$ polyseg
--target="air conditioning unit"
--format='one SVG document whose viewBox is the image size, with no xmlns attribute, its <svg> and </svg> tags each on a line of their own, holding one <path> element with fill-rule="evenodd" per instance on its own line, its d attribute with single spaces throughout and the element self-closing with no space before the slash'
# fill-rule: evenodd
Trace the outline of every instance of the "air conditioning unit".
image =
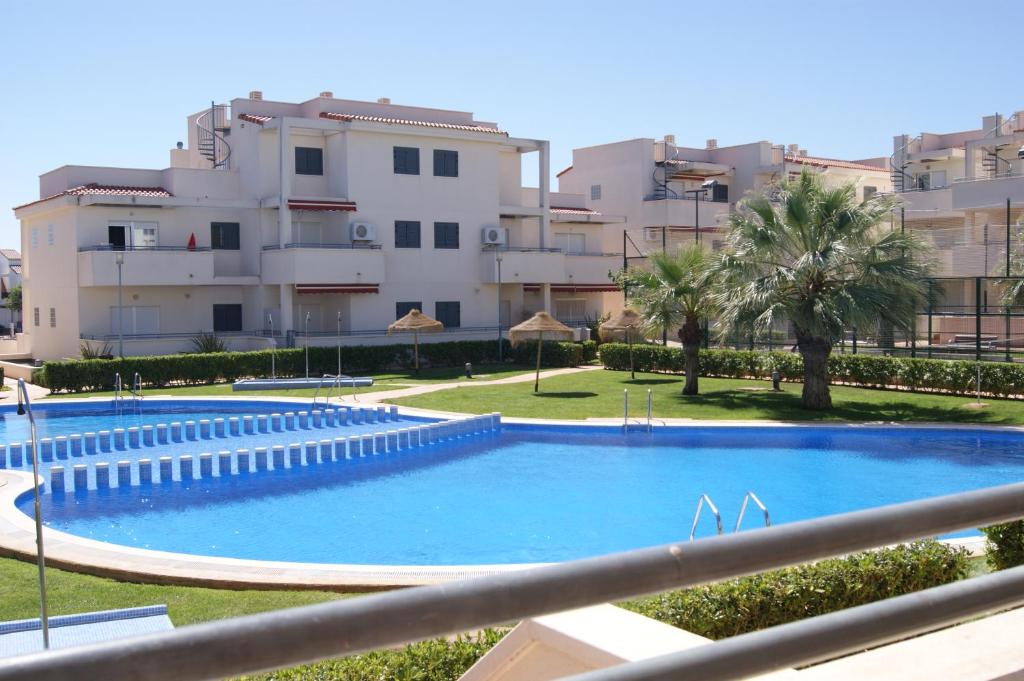
<svg viewBox="0 0 1024 681">
<path fill-rule="evenodd" d="M 350 234 L 352 242 L 363 241 L 375 241 L 376 238 L 374 226 L 372 224 L 363 222 L 355 222 L 350 225 Z"/>
<path fill-rule="evenodd" d="M 484 227 L 482 230 L 482 243 L 486 245 L 505 245 L 507 242 L 507 229 L 499 227 Z"/>
</svg>

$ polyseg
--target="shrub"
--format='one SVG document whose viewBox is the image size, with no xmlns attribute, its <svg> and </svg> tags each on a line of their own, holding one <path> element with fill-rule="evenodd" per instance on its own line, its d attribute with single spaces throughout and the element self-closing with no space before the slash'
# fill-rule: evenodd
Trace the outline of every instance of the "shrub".
<svg viewBox="0 0 1024 681">
<path fill-rule="evenodd" d="M 568 342 L 544 341 L 541 353 L 541 366 L 546 367 L 571 367 L 580 365 L 583 360 L 583 344 Z M 536 361 L 537 341 L 533 340 L 520 343 L 511 348 L 511 357 L 516 364 L 534 365 Z"/>
<path fill-rule="evenodd" d="M 956 581 L 966 576 L 968 571 L 968 555 L 966 550 L 929 540 L 764 573 L 716 584 L 676 591 L 623 604 L 628 609 L 712 639 L 718 639 L 766 628 Z"/>
<path fill-rule="evenodd" d="M 938 360 L 872 355 L 832 354 L 829 359 L 830 378 L 834 382 L 873 388 L 899 387 L 914 391 L 926 391 L 961 395 L 974 393 L 978 364 L 972 361 L 956 360 Z M 701 374 L 706 376 L 736 378 L 768 378 L 775 367 L 786 381 L 803 380 L 802 358 L 797 353 L 711 349 L 700 352 Z M 1024 386 L 1024 369 L 1023 365 L 991 362 L 981 364 L 981 385 L 983 393 L 1001 397 L 1019 394 Z M 656 345 L 634 344 L 635 369 L 642 371 L 681 373 L 683 369 L 683 356 L 681 348 Z M 629 366 L 628 345 L 619 343 L 607 343 L 600 346 L 600 359 L 607 369 L 627 370 Z"/>
<path fill-rule="evenodd" d="M 588 364 L 594 362 L 598 357 L 598 342 L 593 340 L 583 341 L 581 345 L 582 355 L 582 363 Z"/>
<path fill-rule="evenodd" d="M 82 359 L 97 359 L 106 358 L 112 356 L 112 347 L 110 343 L 104 343 L 103 346 L 95 348 L 88 343 L 84 341 L 80 343 L 80 354 Z"/>
<path fill-rule="evenodd" d="M 438 639 L 411 644 L 400 650 L 384 650 L 282 670 L 245 679 L 268 681 L 296 681 L 310 679 L 343 679 L 347 681 L 379 681 L 383 679 L 421 679 L 433 681 L 455 681 L 504 636 L 506 632 L 486 629 L 474 635 L 460 636 L 453 640 Z"/>
<path fill-rule="evenodd" d="M 204 333 L 196 334 L 191 340 L 195 353 L 203 354 L 210 353 L 222 353 L 227 351 L 227 344 L 213 333 Z"/>
<path fill-rule="evenodd" d="M 986 536 L 986 562 L 994 570 L 1000 570 L 1021 565 L 1024 565 L 1024 519 L 1007 523 L 999 524 L 981 528 L 982 533 Z"/>
</svg>

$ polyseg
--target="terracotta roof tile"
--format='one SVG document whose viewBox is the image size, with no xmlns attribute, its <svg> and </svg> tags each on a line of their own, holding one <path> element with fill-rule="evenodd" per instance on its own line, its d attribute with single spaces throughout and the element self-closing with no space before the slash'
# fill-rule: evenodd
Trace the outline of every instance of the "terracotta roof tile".
<svg viewBox="0 0 1024 681">
<path fill-rule="evenodd" d="M 508 134 L 500 129 L 479 125 L 474 125 L 438 122 L 422 121 L 355 114 L 331 112 L 321 112 L 320 117 L 330 120 L 346 122 L 353 121 L 380 123 L 392 125 L 403 125 L 427 127 L 502 135 Z"/>
<path fill-rule="evenodd" d="M 554 214 L 567 215 L 592 216 L 598 216 L 602 213 L 593 210 L 584 208 L 562 207 L 558 207 L 552 206 L 549 211 Z"/>
<path fill-rule="evenodd" d="M 20 252 L 14 249 L 0 249 L 0 255 L 10 260 L 20 260 L 21 256 Z"/>
<path fill-rule="evenodd" d="M 261 115 L 255 114 L 241 113 L 236 116 L 238 120 L 257 124 L 261 126 L 274 118 L 271 116 Z"/>
<path fill-rule="evenodd" d="M 61 192 L 24 204 L 15 207 L 16 210 L 63 196 L 132 196 L 150 198 L 164 198 L 173 197 L 172 193 L 161 187 L 141 187 L 121 185 L 101 185 L 96 182 L 71 188 Z"/>
<path fill-rule="evenodd" d="M 829 167 L 880 172 L 889 172 L 886 168 L 836 159 L 792 155 L 786 154 L 785 159 L 786 163 L 793 163 L 825 168 Z"/>
<path fill-rule="evenodd" d="M 566 173 L 573 169 L 573 165 L 570 165 L 565 168 L 556 174 L 556 177 L 560 177 Z"/>
</svg>

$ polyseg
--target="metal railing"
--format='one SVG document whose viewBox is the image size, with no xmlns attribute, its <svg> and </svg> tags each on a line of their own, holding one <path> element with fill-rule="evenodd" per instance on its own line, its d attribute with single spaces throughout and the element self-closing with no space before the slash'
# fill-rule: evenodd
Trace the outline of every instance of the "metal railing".
<svg viewBox="0 0 1024 681">
<path fill-rule="evenodd" d="M 748 491 L 744 496 L 734 529 L 734 533 L 739 531 L 748 505 L 748 501 L 752 500 L 763 514 L 765 527 L 771 527 L 771 522 L 769 512 L 767 508 L 753 491 Z"/>
<path fill-rule="evenodd" d="M 378 250 L 382 249 L 382 244 L 358 243 L 324 243 L 302 242 L 289 242 L 282 247 L 285 249 L 317 249 L 340 250 Z M 262 251 L 281 250 L 281 246 L 277 244 L 262 245 Z"/>
<path fill-rule="evenodd" d="M 332 374 L 323 374 L 314 394 L 311 408 L 316 409 L 321 389 L 324 387 L 323 379 L 331 379 L 331 382 L 326 386 L 327 390 L 324 403 L 325 407 L 330 405 L 331 391 L 336 388 L 336 396 L 340 399 L 342 395 L 342 384 L 347 381 L 354 392 L 356 387 L 355 378 L 347 375 L 340 374 L 336 375 Z"/>
<path fill-rule="evenodd" d="M 102 678 L 108 681 L 136 679 L 189 681 L 239 675 L 358 653 L 571 609 L 719 581 L 832 556 L 1024 517 L 1024 482 L 825 517 L 679 544 L 672 544 L 444 584 L 396 591 L 178 628 L 173 631 L 7 659 L 0 668 L 0 681 L 54 681 L 72 678 Z M 679 667 L 698 669 L 687 679 L 728 678 L 800 664 L 890 640 L 1003 607 L 1024 603 L 1024 566 L 909 595 L 709 644 L 688 652 L 620 666 L 597 673 L 589 678 L 646 679 L 680 678 Z"/>
<path fill-rule="evenodd" d="M 128 245 L 122 246 L 110 244 L 97 244 L 78 247 L 78 252 L 209 252 L 213 250 L 211 247 L 204 247 L 196 246 L 192 247 L 184 246 L 138 246 Z"/>
<path fill-rule="evenodd" d="M 699 499 L 690 532 L 688 541 L 693 542 L 695 537 L 698 522 L 705 504 L 713 515 L 716 522 L 717 535 L 723 535 L 723 526 L 721 516 L 717 508 L 707 494 L 702 494 Z"/>
</svg>

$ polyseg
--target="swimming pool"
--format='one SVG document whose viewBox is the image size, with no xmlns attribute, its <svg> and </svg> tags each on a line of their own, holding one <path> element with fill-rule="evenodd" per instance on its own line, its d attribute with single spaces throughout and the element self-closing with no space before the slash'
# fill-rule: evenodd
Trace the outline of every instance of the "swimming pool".
<svg viewBox="0 0 1024 681">
<path fill-rule="evenodd" d="M 730 531 L 745 492 L 752 489 L 767 504 L 775 524 L 835 513 L 1024 480 L 1024 431 L 987 429 L 853 426 L 739 427 L 670 427 L 627 433 L 612 427 L 506 424 L 499 433 L 456 439 L 376 456 L 356 457 L 313 465 L 155 485 L 93 490 L 85 494 L 43 495 L 43 514 L 49 527 L 76 535 L 126 546 L 200 555 L 284 561 L 398 565 L 475 565 L 558 561 L 686 539 L 699 494 L 710 494 Z M 714 533 L 712 519 L 703 517 L 698 536 Z M 756 527 L 760 515 L 748 512 L 744 527 Z M 31 514 L 31 498 L 23 495 L 18 505 Z"/>
</svg>

